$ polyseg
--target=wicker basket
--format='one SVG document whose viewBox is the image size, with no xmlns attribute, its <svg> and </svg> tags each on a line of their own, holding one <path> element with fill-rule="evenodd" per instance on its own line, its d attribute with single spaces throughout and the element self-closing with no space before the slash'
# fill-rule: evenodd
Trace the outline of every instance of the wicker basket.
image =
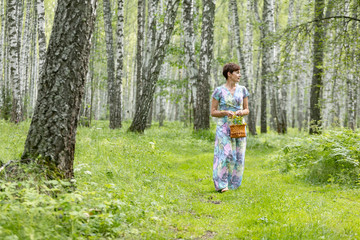
<svg viewBox="0 0 360 240">
<path fill-rule="evenodd" d="M 244 124 L 236 124 L 230 125 L 230 137 L 233 138 L 239 138 L 246 137 L 246 123 Z"/>
</svg>

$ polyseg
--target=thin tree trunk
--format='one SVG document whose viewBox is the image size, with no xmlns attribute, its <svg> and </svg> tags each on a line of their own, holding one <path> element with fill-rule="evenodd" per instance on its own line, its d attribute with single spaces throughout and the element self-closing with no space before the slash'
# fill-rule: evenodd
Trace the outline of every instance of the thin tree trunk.
<svg viewBox="0 0 360 240">
<path fill-rule="evenodd" d="M 256 91 L 257 87 L 256 82 L 253 75 L 253 53 L 252 55 L 253 49 L 253 26 L 252 19 L 253 9 L 251 0 L 247 0 L 246 28 L 245 32 L 244 43 L 244 54 L 247 78 L 249 79 L 249 83 L 250 101 L 249 102 L 251 106 L 249 115 L 250 115 L 248 120 L 249 124 L 249 130 L 252 135 L 257 135 L 256 126 L 256 103 L 255 99 L 257 99 L 257 93 Z"/>
<path fill-rule="evenodd" d="M 33 95 L 32 102 L 33 100 L 32 108 L 34 111 L 36 103 L 38 91 L 37 90 L 39 83 L 39 74 L 40 70 L 39 69 L 41 56 L 40 55 L 38 59 L 38 53 L 37 55 L 38 50 L 40 53 L 39 47 L 37 43 L 39 29 L 38 24 L 39 26 L 37 4 L 34 0 L 33 8 L 34 16 L 33 26 L 32 47 L 32 54 L 33 52 L 32 59 L 32 65 L 31 77 L 34 83 L 34 88 L 32 88 Z M 45 57 L 43 54 L 43 62 Z"/>
<path fill-rule="evenodd" d="M 191 124 L 191 114 L 194 110 L 194 100 L 196 97 L 196 85 L 198 70 L 196 67 L 195 44 L 194 25 L 193 19 L 194 17 L 194 0 L 183 0 L 183 13 L 184 35 L 184 40 L 185 60 L 185 64 L 186 68 L 185 71 L 185 75 L 188 80 L 187 108 L 189 123 Z"/>
<path fill-rule="evenodd" d="M 159 0 L 148 0 L 148 7 L 147 22 L 148 22 L 146 35 L 146 39 L 145 58 L 144 56 L 145 61 L 143 64 L 143 69 L 145 73 L 146 76 L 151 73 L 149 68 L 151 60 L 150 58 L 153 54 L 155 50 L 156 38 L 156 27 L 157 23 L 156 19 L 157 11 L 156 11 L 158 4 Z M 151 104 L 149 112 L 149 116 L 147 117 L 147 121 L 146 126 L 147 128 L 151 127 L 152 120 L 153 104 Z"/>
<path fill-rule="evenodd" d="M 0 108 L 3 109 L 4 107 L 5 101 L 4 96 L 5 98 L 5 88 L 4 69 L 4 62 L 5 50 L 4 46 L 5 40 L 5 22 L 6 24 L 5 15 L 5 11 L 4 0 L 1 0 L 0 3 L 0 20 L 1 24 L 0 35 Z M 2 117 L 2 112 L 0 112 L 0 117 Z"/>
<path fill-rule="evenodd" d="M 38 66 L 39 72 L 39 76 L 41 76 L 46 56 L 46 44 L 45 25 L 45 15 L 44 0 L 37 0 L 37 7 L 38 27 L 38 34 L 39 54 L 39 68 Z"/>
<path fill-rule="evenodd" d="M 198 79 L 196 84 L 197 90 L 197 94 L 194 121 L 194 130 L 209 129 L 210 127 L 210 91 L 209 93 L 210 87 L 211 61 L 213 57 L 214 28 L 215 10 L 215 0 L 204 0 L 203 3 L 202 24 L 201 42 Z"/>
<path fill-rule="evenodd" d="M 286 133 L 287 131 L 287 121 L 288 117 L 287 116 L 289 111 L 293 112 L 293 108 L 291 108 L 291 104 L 289 104 L 289 97 L 288 93 L 291 94 L 291 88 L 292 78 L 291 63 L 290 59 L 284 63 L 285 72 L 284 72 L 281 84 L 281 88 L 278 89 L 281 91 L 281 103 L 278 103 L 280 112 L 279 111 L 280 124 L 279 129 L 281 133 Z M 295 0 L 290 0 L 289 2 L 288 13 L 288 24 L 287 22 L 288 27 L 292 27 L 293 25 L 293 20 L 294 4 Z M 289 54 L 289 56 L 291 56 L 290 49 L 287 48 L 285 51 L 285 54 Z M 293 114 L 293 120 L 295 115 L 296 114 Z"/>
<path fill-rule="evenodd" d="M 28 117 L 29 97 L 28 89 L 29 89 L 28 85 L 29 75 L 29 56 L 31 56 L 30 52 L 31 38 L 31 34 L 32 18 L 33 18 L 31 13 L 32 5 L 33 0 L 27 0 L 26 3 L 26 14 L 25 25 L 23 42 L 23 46 L 21 50 L 21 58 L 20 65 L 22 66 L 21 71 L 21 75 L 20 73 L 21 80 L 24 84 L 24 90 L 22 94 L 24 96 L 23 111 L 26 119 Z"/>
<path fill-rule="evenodd" d="M 359 76 L 354 69 L 356 69 L 357 57 L 358 57 L 355 52 L 352 52 L 348 54 L 351 55 L 354 60 L 354 64 L 350 69 L 348 74 L 347 83 L 348 95 L 347 93 L 348 101 L 347 113 L 348 117 L 348 126 L 346 126 L 354 131 L 355 131 L 356 125 L 356 113 L 357 103 L 358 97 L 356 93 L 357 91 L 357 86 L 359 83 Z M 344 10 L 344 15 L 347 16 L 350 14 L 349 8 L 350 4 L 349 0 L 346 0 L 344 6 L 345 12 Z M 350 44 L 352 45 L 352 48 L 356 49 L 356 43 L 358 44 L 358 42 L 355 43 L 349 43 L 345 45 L 345 49 L 350 49 Z M 353 23 L 352 29 L 355 34 L 356 32 L 356 23 Z M 356 19 L 357 15 L 357 12 L 354 8 L 352 14 Z M 344 30 L 346 31 L 346 26 L 344 26 Z"/>
<path fill-rule="evenodd" d="M 22 158 L 31 160 L 48 167 L 53 171 L 53 175 L 68 178 L 73 178 L 73 162 L 74 158 L 77 126 L 78 119 L 88 66 L 90 50 L 91 37 L 95 22 L 96 0 L 89 1 L 81 0 L 63 0 L 58 2 L 57 8 L 55 14 L 53 27 L 42 75 L 39 82 L 39 93 L 35 111 L 32 120 L 27 138 Z M 58 54 L 59 50 L 62 54 Z"/>
<path fill-rule="evenodd" d="M 119 115 L 116 107 L 118 104 L 118 99 L 117 95 L 118 91 L 115 85 L 115 65 L 114 54 L 113 39 L 112 18 L 110 0 L 103 0 L 103 4 L 104 22 L 106 42 L 107 62 L 107 72 L 108 94 L 109 98 L 108 101 L 110 116 L 110 123 L 109 127 L 112 129 L 119 128 L 121 124 L 118 120 Z"/>
<path fill-rule="evenodd" d="M 10 72 L 10 80 L 12 84 L 12 108 L 11 121 L 17 123 L 23 120 L 22 106 L 21 93 L 21 84 L 19 74 L 19 64 L 18 60 L 19 56 L 18 33 L 17 24 L 18 19 L 17 10 L 17 0 L 9 0 L 7 5 L 8 17 L 7 21 L 9 28 L 9 46 L 10 46 L 9 50 Z"/>
<path fill-rule="evenodd" d="M 245 58 L 244 53 L 242 50 L 242 45 L 240 35 L 240 29 L 238 12 L 237 1 L 235 0 L 230 0 L 229 4 L 231 5 L 232 13 L 233 24 L 235 35 L 235 46 L 237 54 L 238 61 L 240 62 L 241 68 L 241 72 L 242 78 L 247 89 L 250 89 L 250 86 L 248 78 L 248 73 L 247 66 Z M 249 119 L 249 125 L 248 123 L 250 133 L 254 135 L 256 135 L 256 123 L 255 118 L 254 120 L 255 115 L 251 106 L 256 105 L 252 102 L 253 96 L 249 96 L 248 99 L 249 108 L 250 112 L 248 117 Z"/>
<path fill-rule="evenodd" d="M 117 43 L 116 66 L 116 77 L 114 83 L 115 97 L 114 95 L 115 100 L 113 114 L 115 115 L 114 118 L 114 122 L 116 122 L 113 126 L 120 128 L 122 125 L 121 120 L 122 122 L 122 85 L 123 69 L 124 47 L 123 49 L 124 41 L 124 5 L 123 0 L 118 0 L 117 3 L 118 8 L 117 15 Z"/>
<path fill-rule="evenodd" d="M 322 90 L 323 83 L 322 78 L 323 74 L 324 52 L 324 45 L 325 41 L 324 36 L 324 27 L 322 21 L 315 21 L 315 30 L 313 42 L 313 51 L 314 55 L 313 64 L 313 72 L 311 88 L 310 103 L 310 125 L 309 134 L 316 134 L 321 132 L 321 106 L 320 97 Z M 325 5 L 324 0 L 315 0 L 315 4 L 314 8 L 315 14 L 315 20 L 323 18 L 324 9 Z"/>
<path fill-rule="evenodd" d="M 261 133 L 266 133 L 267 131 L 267 87 L 272 83 L 271 78 L 273 59 L 274 59 L 273 50 L 268 40 L 269 34 L 273 31 L 272 27 L 273 21 L 273 11 L 272 0 L 264 1 L 263 8 L 263 23 L 261 29 L 261 38 L 262 56 L 261 85 Z M 272 112 L 272 117 L 275 113 L 274 113 Z"/>
<path fill-rule="evenodd" d="M 179 5 L 180 0 L 173 0 L 168 2 L 167 7 L 166 13 L 163 25 L 162 32 L 158 36 L 154 53 L 150 59 L 152 59 L 149 69 L 151 69 L 150 73 L 145 76 L 144 86 L 142 92 L 139 99 L 142 104 L 137 104 L 136 109 L 135 115 L 129 130 L 133 132 L 138 132 L 143 133 L 145 129 L 149 112 L 153 101 L 153 97 L 155 90 L 162 63 L 165 57 L 165 51 L 170 41 L 170 38 L 173 30 L 176 17 L 177 10 Z"/>
<path fill-rule="evenodd" d="M 136 92 L 135 109 L 139 108 L 139 105 L 142 104 L 140 100 L 142 94 L 143 84 L 143 78 L 144 76 L 143 71 L 143 67 L 144 47 L 145 19 L 145 0 L 138 0 L 138 6 L 137 11 L 138 9 L 137 18 L 137 23 L 138 27 L 137 32 L 136 63 Z"/>
</svg>

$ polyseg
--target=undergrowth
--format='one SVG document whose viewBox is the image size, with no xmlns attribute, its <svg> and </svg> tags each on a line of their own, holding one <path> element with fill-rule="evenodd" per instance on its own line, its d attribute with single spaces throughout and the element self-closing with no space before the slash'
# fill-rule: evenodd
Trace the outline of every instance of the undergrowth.
<svg viewBox="0 0 360 240">
<path fill-rule="evenodd" d="M 360 167 L 359 163 L 360 159 L 360 133 L 345 129 L 338 129 L 336 130 L 330 130 L 325 132 L 321 135 L 317 135 L 293 139 L 292 143 L 285 146 L 279 154 L 278 161 L 280 163 L 282 172 L 292 172 L 298 176 L 314 183 L 333 183 L 355 185 L 360 184 Z"/>
<path fill-rule="evenodd" d="M 75 179 L 71 182 L 50 179 L 9 182 L 2 178 L 0 182 L 0 239 L 335 239 L 359 239 L 360 193 L 358 189 L 332 184 L 314 186 L 294 178 L 287 174 L 280 174 L 276 166 L 265 164 L 276 156 L 278 150 L 290 142 L 299 143 L 306 135 L 290 129 L 288 135 L 281 135 L 271 132 L 267 134 L 248 137 L 243 185 L 239 189 L 222 194 L 215 192 L 212 180 L 212 169 L 215 129 L 213 124 L 210 131 L 195 132 L 190 128 L 183 127 L 181 123 L 172 123 L 166 122 L 163 128 L 156 123 L 142 135 L 131 133 L 126 131 L 130 123 L 125 121 L 121 130 L 109 130 L 107 121 L 95 121 L 90 128 L 78 127 L 74 167 Z M 0 162 L 5 163 L 11 160 L 19 159 L 22 153 L 29 123 L 27 122 L 16 125 L 0 120 Z"/>
</svg>

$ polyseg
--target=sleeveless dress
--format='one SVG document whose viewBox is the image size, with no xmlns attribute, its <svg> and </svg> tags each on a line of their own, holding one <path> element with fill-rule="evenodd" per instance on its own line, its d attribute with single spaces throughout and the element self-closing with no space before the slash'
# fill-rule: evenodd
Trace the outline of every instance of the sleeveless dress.
<svg viewBox="0 0 360 240">
<path fill-rule="evenodd" d="M 227 116 L 218 119 L 216 130 L 215 144 L 213 168 L 213 179 L 216 191 L 218 191 L 224 188 L 235 189 L 241 185 L 244 170 L 246 143 L 246 137 L 242 138 L 231 138 L 230 135 L 230 127 L 229 129 L 230 122 Z M 219 110 L 226 110 L 235 111 L 243 109 L 243 99 L 249 96 L 248 90 L 243 86 L 237 85 L 233 96 L 228 89 L 224 86 L 217 87 L 211 96 L 219 102 Z"/>
</svg>

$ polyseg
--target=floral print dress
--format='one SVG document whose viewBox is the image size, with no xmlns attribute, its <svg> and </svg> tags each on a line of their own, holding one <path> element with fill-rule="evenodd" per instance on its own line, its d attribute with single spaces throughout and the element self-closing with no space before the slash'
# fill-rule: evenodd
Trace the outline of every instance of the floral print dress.
<svg viewBox="0 0 360 240">
<path fill-rule="evenodd" d="M 230 189 L 237 189 L 241 184 L 243 176 L 245 158 L 246 142 L 246 137 L 242 138 L 231 138 L 230 135 L 230 127 L 229 129 L 230 122 L 227 116 L 218 119 L 216 130 L 215 144 L 213 168 L 213 180 L 215 185 L 215 189 L 218 191 L 227 187 Z M 233 96 L 228 89 L 224 86 L 217 87 L 211 96 L 219 102 L 219 110 L 226 110 L 235 111 L 243 109 L 243 99 L 249 96 L 249 91 L 243 86 L 237 85 Z"/>
</svg>

